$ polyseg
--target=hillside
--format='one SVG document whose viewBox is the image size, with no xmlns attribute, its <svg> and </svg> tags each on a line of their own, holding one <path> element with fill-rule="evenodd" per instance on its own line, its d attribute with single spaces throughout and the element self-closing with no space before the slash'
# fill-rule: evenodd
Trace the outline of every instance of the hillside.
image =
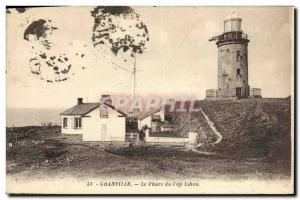
<svg viewBox="0 0 300 200">
<path fill-rule="evenodd" d="M 60 127 L 29 127 L 35 130 L 34 134 L 30 134 L 11 147 L 7 147 L 6 156 L 6 165 L 7 179 L 15 181 L 14 184 L 18 184 L 43 180 L 57 180 L 60 182 L 68 177 L 72 177 L 80 181 L 93 178 L 100 180 L 116 178 L 131 178 L 170 179 L 187 179 L 191 178 L 208 179 L 214 179 L 247 180 L 252 179 L 271 180 L 278 179 L 282 180 L 290 178 L 290 170 L 286 167 L 285 163 L 272 162 L 257 160 L 239 160 L 221 157 L 217 155 L 212 155 L 200 154 L 184 147 L 176 147 L 141 144 L 142 145 L 131 146 L 127 143 L 116 143 L 82 142 L 82 136 L 78 135 L 57 135 L 57 131 Z M 28 127 L 15 129 L 14 131 L 20 133 L 27 132 Z"/>
<path fill-rule="evenodd" d="M 201 107 L 215 125 L 216 129 L 222 134 L 223 138 L 221 142 L 210 150 L 216 151 L 229 156 L 241 158 L 245 157 L 262 158 L 270 160 L 290 160 L 291 148 L 291 103 L 290 99 L 254 99 L 252 100 L 247 99 L 243 100 L 205 100 L 201 101 Z"/>
</svg>

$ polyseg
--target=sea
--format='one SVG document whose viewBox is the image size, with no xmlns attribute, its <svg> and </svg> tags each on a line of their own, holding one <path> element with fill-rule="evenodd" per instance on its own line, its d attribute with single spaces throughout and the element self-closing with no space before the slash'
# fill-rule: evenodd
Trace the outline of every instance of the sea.
<svg viewBox="0 0 300 200">
<path fill-rule="evenodd" d="M 67 109 L 63 108 L 58 109 L 54 108 L 7 108 L 6 111 L 6 127 L 14 127 L 35 126 L 42 126 L 43 124 L 48 125 L 51 123 L 51 125 L 60 125 L 61 121 L 60 120 L 60 113 Z"/>
</svg>

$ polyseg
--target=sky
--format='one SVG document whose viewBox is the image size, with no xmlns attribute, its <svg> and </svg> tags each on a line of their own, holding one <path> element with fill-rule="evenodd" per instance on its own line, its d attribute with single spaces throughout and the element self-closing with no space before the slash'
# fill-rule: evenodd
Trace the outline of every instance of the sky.
<svg viewBox="0 0 300 200">
<path fill-rule="evenodd" d="M 136 56 L 136 65 L 138 70 L 136 78 L 136 94 L 142 96 L 153 95 L 166 96 L 170 97 L 184 95 L 194 96 L 200 99 L 205 98 L 205 90 L 217 88 L 217 47 L 214 42 L 208 42 L 209 38 L 221 34 L 223 30 L 223 20 L 234 11 L 242 18 L 242 31 L 247 34 L 250 41 L 248 46 L 249 78 L 250 87 L 261 88 L 263 97 L 286 97 L 291 94 L 292 59 L 293 29 L 293 16 L 289 7 L 133 7 L 136 13 L 140 15 L 139 20 L 146 24 L 150 38 L 143 53 Z M 7 87 L 6 96 L 8 108 L 65 108 L 73 106 L 76 102 L 78 97 L 83 97 L 84 101 L 93 102 L 99 101 L 101 94 L 122 95 L 133 95 L 133 77 L 131 73 L 122 69 L 118 65 L 128 70 L 132 69 L 134 61 L 130 56 L 121 53 L 116 56 L 109 49 L 94 47 L 92 40 L 92 33 L 94 22 L 90 12 L 94 7 L 53 7 L 51 8 L 33 8 L 21 13 L 12 8 L 7 16 L 7 40 L 6 73 Z M 68 80 L 49 83 L 36 74 L 32 73 L 32 61 L 37 52 L 45 52 L 49 55 L 67 55 L 74 71 L 68 76 Z M 24 33 L 26 29 L 32 22 L 41 19 L 46 20 L 50 26 L 57 28 L 47 38 L 51 43 L 51 49 L 47 49 L 33 38 L 24 39 Z M 121 25 L 126 24 L 126 21 L 120 21 Z M 43 66 L 46 72 L 49 68 Z"/>
</svg>

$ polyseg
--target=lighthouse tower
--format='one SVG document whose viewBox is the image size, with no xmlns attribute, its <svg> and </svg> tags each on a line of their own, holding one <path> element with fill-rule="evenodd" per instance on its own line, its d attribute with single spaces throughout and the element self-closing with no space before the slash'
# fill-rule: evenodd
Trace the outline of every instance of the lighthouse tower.
<svg viewBox="0 0 300 200">
<path fill-rule="evenodd" d="M 206 90 L 206 97 L 229 98 L 248 98 L 250 94 L 250 88 L 248 84 L 248 45 L 249 41 L 246 34 L 242 32 L 241 25 L 242 19 L 235 15 L 233 15 L 224 20 L 224 32 L 220 35 L 213 37 L 208 41 L 215 41 L 218 49 L 218 86 L 217 90 Z"/>
</svg>

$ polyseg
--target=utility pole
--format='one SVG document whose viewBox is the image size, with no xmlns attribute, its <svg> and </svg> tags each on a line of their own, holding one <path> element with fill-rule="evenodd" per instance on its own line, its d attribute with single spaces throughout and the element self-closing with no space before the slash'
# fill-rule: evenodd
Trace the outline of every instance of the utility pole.
<svg viewBox="0 0 300 200">
<path fill-rule="evenodd" d="M 134 66 L 133 70 L 134 82 L 134 91 L 133 98 L 133 102 L 135 102 L 135 97 L 136 93 L 135 95 L 136 89 L 136 54 L 134 54 Z M 133 119 L 135 119 L 135 108 L 133 111 Z"/>
<path fill-rule="evenodd" d="M 141 71 L 142 70 L 137 70 L 136 67 L 136 53 L 134 53 L 134 61 L 133 70 L 129 70 L 124 67 L 119 65 L 115 63 L 112 63 L 112 64 L 125 71 L 133 75 L 134 80 L 133 93 L 133 102 L 135 101 L 136 97 L 136 73 L 137 71 Z M 135 113 L 135 109 L 133 109 L 133 118 L 134 120 L 136 115 Z"/>
</svg>

